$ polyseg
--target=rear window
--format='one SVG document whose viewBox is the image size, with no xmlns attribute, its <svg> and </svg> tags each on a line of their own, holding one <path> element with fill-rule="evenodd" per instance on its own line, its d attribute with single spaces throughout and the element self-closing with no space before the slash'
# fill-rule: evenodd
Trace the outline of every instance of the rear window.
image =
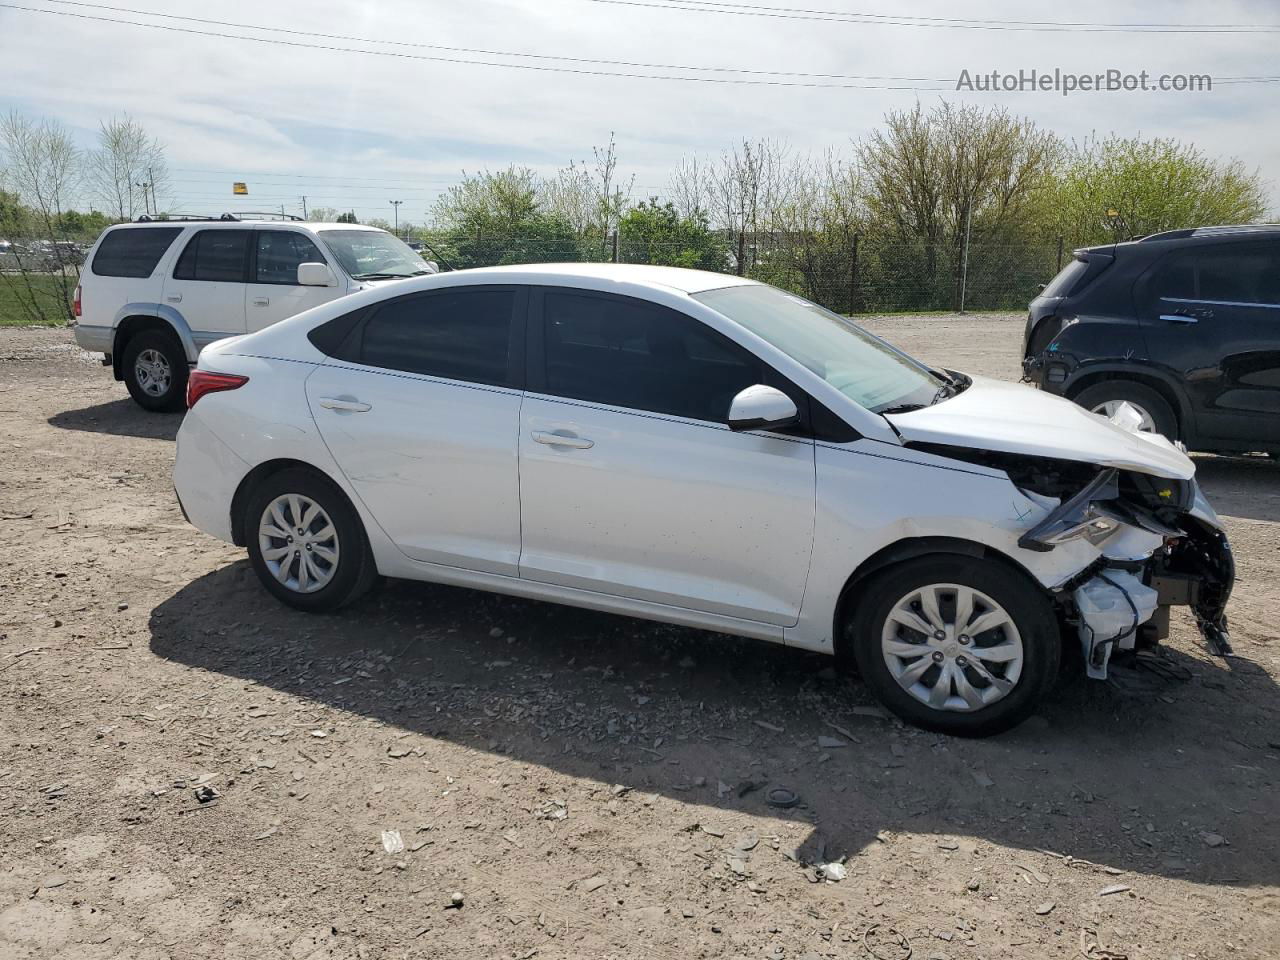
<svg viewBox="0 0 1280 960">
<path fill-rule="evenodd" d="M 91 269 L 95 275 L 110 277 L 145 278 L 150 276 L 160 259 L 181 231 L 181 227 L 139 227 L 112 230 L 104 236 L 93 258 Z"/>
<path fill-rule="evenodd" d="M 1066 297 L 1088 271 L 1088 263 L 1083 260 L 1073 259 L 1043 288 L 1041 295 L 1047 297 Z"/>
</svg>

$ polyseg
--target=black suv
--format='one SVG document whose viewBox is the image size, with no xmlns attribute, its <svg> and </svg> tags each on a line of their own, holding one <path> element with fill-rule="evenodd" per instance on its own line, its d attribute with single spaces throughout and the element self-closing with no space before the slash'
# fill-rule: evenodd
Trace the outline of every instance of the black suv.
<svg viewBox="0 0 1280 960">
<path fill-rule="evenodd" d="M 1023 340 L 1023 374 L 1042 389 L 1067 397 L 1091 410 L 1110 415 L 1123 400 L 1136 406 L 1144 426 L 1199 451 L 1280 453 L 1280 224 L 1172 230 L 1133 241 L 1075 251 L 1071 262 L 1032 300 Z"/>
</svg>

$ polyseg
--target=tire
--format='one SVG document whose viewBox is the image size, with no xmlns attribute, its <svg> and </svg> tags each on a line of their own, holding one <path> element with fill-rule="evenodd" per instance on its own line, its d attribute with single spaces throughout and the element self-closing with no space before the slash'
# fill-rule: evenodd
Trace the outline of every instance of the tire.
<svg viewBox="0 0 1280 960">
<path fill-rule="evenodd" d="M 361 520 L 343 493 L 327 478 L 315 471 L 292 467 L 269 476 L 254 489 L 246 503 L 243 526 L 250 561 L 262 584 L 280 601 L 299 610 L 316 613 L 335 611 L 361 597 L 377 579 L 376 567 Z"/>
<path fill-rule="evenodd" d="M 904 721 L 926 729 L 959 736 L 980 737 L 1001 733 L 1021 723 L 1035 710 L 1058 676 L 1062 637 L 1049 599 L 1030 578 L 1000 562 L 957 555 L 941 555 L 906 561 L 874 575 L 862 587 L 845 635 L 862 677 L 879 700 Z M 922 617 L 924 595 L 933 594 L 937 610 L 928 615 L 942 620 L 944 638 L 915 631 L 894 616 L 905 602 Z M 971 637 L 957 629 L 955 604 L 962 591 L 970 591 L 971 614 L 966 623 L 976 626 L 987 617 L 994 625 Z M 925 701 L 946 682 L 940 706 Z M 916 658 L 907 643 L 926 651 Z M 986 658 L 976 652 L 991 651 Z"/>
<path fill-rule="evenodd" d="M 1148 417 L 1155 431 L 1174 441 L 1179 440 L 1177 419 L 1168 402 L 1155 390 L 1143 384 L 1122 379 L 1099 383 L 1088 387 L 1072 398 L 1078 405 L 1095 412 L 1105 404 L 1127 401 Z"/>
<path fill-rule="evenodd" d="M 145 409 L 158 412 L 184 410 L 189 367 L 185 351 L 175 336 L 159 330 L 144 330 L 128 340 L 122 356 L 121 369 L 127 388 L 132 398 Z"/>
</svg>

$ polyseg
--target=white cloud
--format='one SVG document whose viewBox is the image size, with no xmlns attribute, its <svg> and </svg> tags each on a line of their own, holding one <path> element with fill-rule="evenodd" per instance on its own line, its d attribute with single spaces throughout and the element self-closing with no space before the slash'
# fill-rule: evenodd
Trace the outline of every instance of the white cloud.
<svg viewBox="0 0 1280 960">
<path fill-rule="evenodd" d="M 940 97 L 1001 104 L 1071 138 L 1113 131 L 1179 137 L 1218 155 L 1237 155 L 1269 177 L 1280 175 L 1280 130 L 1274 122 L 1275 85 L 1222 86 L 1205 94 L 979 94 L 679 83 L 484 67 L 255 43 L 0 9 L 0 62 L 5 65 L 0 107 L 53 115 L 76 127 L 87 143 L 98 120 L 115 112 L 130 111 L 168 144 L 175 181 L 188 209 L 229 206 L 229 179 L 249 179 L 256 200 L 310 194 L 312 203 L 376 211 L 401 195 L 415 217 L 458 171 L 523 162 L 546 170 L 589 154 L 615 130 L 625 171 L 636 175 L 637 193 L 655 192 L 681 154 L 714 154 L 742 137 L 781 137 L 801 151 L 839 147 L 875 125 L 886 110 Z M 1216 77 L 1272 74 L 1277 33 L 1238 35 L 1038 33 L 867 26 L 647 9 L 573 0 L 488 0 L 426 5 L 419 0 L 220 2 L 134 0 L 139 5 L 172 14 L 330 34 L 575 57 L 822 73 L 945 78 L 969 71 L 1023 68 L 1207 73 Z M 913 16 L 1144 22 L 1280 22 L 1271 3 L 1226 3 L 1082 2 L 1028 14 L 1025 3 L 914 4 Z M 159 20 L 150 22 L 303 43 L 364 47 L 417 56 L 484 57 L 408 46 L 378 46 Z M 881 0 L 825 0 L 803 6 L 896 13 Z M 79 14 L 93 10 L 30 0 L 29 5 Z M 103 17 L 147 20 L 139 15 L 100 11 Z M 331 182 L 302 175 L 334 175 Z"/>
</svg>

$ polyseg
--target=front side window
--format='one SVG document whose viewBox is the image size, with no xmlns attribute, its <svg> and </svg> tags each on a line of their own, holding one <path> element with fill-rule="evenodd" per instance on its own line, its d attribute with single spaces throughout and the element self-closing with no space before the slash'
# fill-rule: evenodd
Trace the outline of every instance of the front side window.
<svg viewBox="0 0 1280 960">
<path fill-rule="evenodd" d="M 424 260 L 401 240 L 380 230 L 347 230 L 329 229 L 318 232 L 318 236 L 345 272 L 355 280 L 390 279 L 424 275 L 432 272 Z"/>
<path fill-rule="evenodd" d="M 257 233 L 257 251 L 255 277 L 256 283 L 297 285 L 297 267 L 303 263 L 326 263 L 325 259 L 316 246 L 306 235 L 295 231 L 263 230 Z"/>
<path fill-rule="evenodd" d="M 868 410 L 878 413 L 907 407 L 928 405 L 944 395 L 947 385 L 928 368 L 844 318 L 802 298 L 760 283 L 723 288 L 695 294 L 694 298 L 755 334 Z"/>
<path fill-rule="evenodd" d="M 646 301 L 550 291 L 544 298 L 544 350 L 547 393 L 557 396 L 720 423 L 726 420 L 732 398 L 744 388 L 762 382 L 764 366 L 761 361 L 691 317 Z"/>
<path fill-rule="evenodd" d="M 111 277 L 144 278 L 149 277 L 162 257 L 174 240 L 183 230 L 179 227 L 137 227 L 113 230 L 105 235 L 95 254 L 90 268 L 95 275 Z"/>
<path fill-rule="evenodd" d="M 198 232 L 187 245 L 175 266 L 173 275 L 175 279 L 214 282 L 245 282 L 246 256 L 251 231 L 243 230 L 204 230 Z"/>
<path fill-rule="evenodd" d="M 359 361 L 365 365 L 470 382 L 500 385 L 510 385 L 510 346 L 516 294 L 510 290 L 457 290 L 400 298 L 379 306 L 362 331 Z"/>
</svg>

